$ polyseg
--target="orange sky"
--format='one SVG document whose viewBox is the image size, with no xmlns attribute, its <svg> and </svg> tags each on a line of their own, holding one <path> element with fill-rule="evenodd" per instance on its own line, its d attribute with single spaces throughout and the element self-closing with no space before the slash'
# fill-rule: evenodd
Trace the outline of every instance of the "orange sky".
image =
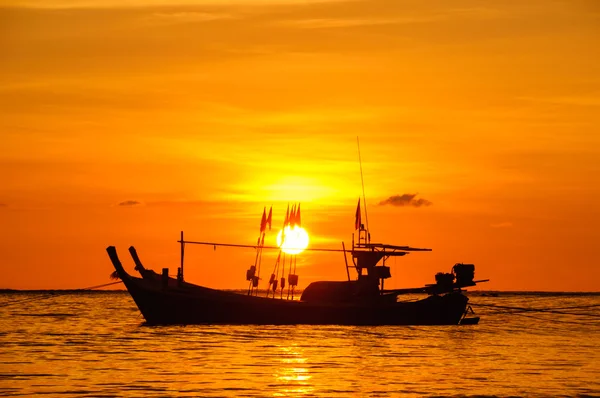
<svg viewBox="0 0 600 398">
<path fill-rule="evenodd" d="M 0 1 L 0 288 L 79 288 L 107 282 L 112 269 L 104 248 L 116 244 L 128 269 L 133 268 L 125 250 L 133 243 L 147 266 L 176 268 L 179 260 L 178 234 L 183 229 L 189 239 L 253 244 L 258 233 L 263 206 L 274 205 L 274 225 L 280 226 L 288 202 L 302 202 L 302 217 L 314 247 L 350 245 L 357 197 L 362 193 L 355 137 L 360 135 L 370 226 L 374 241 L 434 248 L 432 253 L 416 253 L 389 262 L 394 277 L 387 287 L 411 287 L 433 282 L 435 272 L 448 272 L 455 262 L 474 262 L 477 277 L 493 279 L 484 289 L 597 291 L 600 286 L 600 256 L 596 250 L 600 217 L 600 9 L 595 1 L 411 1 L 389 0 L 350 1 L 230 0 L 168 2 L 164 1 L 36 0 Z M 245 269 L 255 260 L 253 251 L 192 247 L 187 252 L 186 279 L 219 288 L 245 287 Z M 344 263 L 340 254 L 305 254 L 299 261 L 301 286 L 318 279 L 345 279 Z M 431 206 L 378 205 L 390 196 L 416 193 Z M 270 254 L 263 265 L 269 269 L 274 261 Z M 275 230 L 266 239 L 275 240 Z"/>
</svg>

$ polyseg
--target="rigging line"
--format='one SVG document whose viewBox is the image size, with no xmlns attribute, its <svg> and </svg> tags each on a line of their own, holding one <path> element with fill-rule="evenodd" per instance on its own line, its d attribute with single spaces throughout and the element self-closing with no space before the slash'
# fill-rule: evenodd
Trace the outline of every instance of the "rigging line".
<svg viewBox="0 0 600 398">
<path fill-rule="evenodd" d="M 293 274 L 296 274 L 297 262 L 297 256 L 294 256 L 294 263 Z"/>
<path fill-rule="evenodd" d="M 281 270 L 281 280 L 283 283 L 284 278 L 285 268 L 285 253 L 284 253 L 282 269 Z M 281 290 L 280 294 L 280 298 L 282 298 L 284 288 L 282 282 L 281 285 L 279 287 Z M 291 259 L 290 260 L 291 262 Z"/>
<path fill-rule="evenodd" d="M 489 304 L 483 304 L 475 303 L 471 305 L 484 307 L 504 309 L 511 310 L 516 310 L 524 312 L 537 312 L 557 314 L 567 315 L 584 316 L 596 318 L 600 318 L 600 315 L 592 314 L 586 314 L 567 312 L 556 310 L 550 309 L 536 308 L 516 307 L 504 306 Z"/>
<path fill-rule="evenodd" d="M 370 234 L 367 209 L 366 199 L 363 174 L 362 163 L 360 149 L 359 138 L 357 135 L 357 143 L 359 159 L 360 170 L 361 176 L 361 180 L 363 195 L 363 204 L 365 211 L 365 216 L 367 227 L 367 234 L 368 242 L 370 242 Z"/>
<path fill-rule="evenodd" d="M 258 262 L 258 268 L 256 277 L 258 278 L 258 279 L 260 283 L 260 275 L 262 259 L 262 249 L 261 247 L 260 254 Z M 258 295 L 258 284 L 255 291 L 256 292 L 255 295 Z"/>
<path fill-rule="evenodd" d="M 96 289 L 122 283 L 122 281 L 117 281 L 106 284 L 77 289 L 71 289 L 66 291 L 52 292 L 45 293 L 34 297 L 30 297 L 23 299 L 18 300 L 14 300 L 2 305 L 4 307 L 9 307 L 9 306 L 21 303 L 34 301 L 48 299 L 48 298 L 71 294 L 75 292 L 90 290 Z"/>
<path fill-rule="evenodd" d="M 248 248 L 257 249 L 258 245 L 231 244 L 225 243 L 207 242 L 195 241 L 189 241 L 187 240 L 183 242 L 187 244 L 192 244 L 214 246 L 234 247 L 243 248 Z M 344 250 L 338 249 L 316 248 L 287 248 L 290 250 L 303 250 L 310 251 L 333 252 L 341 252 Z M 262 249 L 266 249 L 281 250 L 281 248 L 277 246 L 261 246 Z M 350 250 L 346 250 L 346 252 L 353 252 Z M 400 250 L 406 250 L 405 248 Z"/>
<path fill-rule="evenodd" d="M 282 252 L 280 248 L 280 250 L 274 266 L 273 271 L 270 277 L 270 278 L 273 277 L 274 274 L 276 279 L 278 274 L 279 264 L 281 258 L 281 254 Z M 269 296 L 271 289 L 272 284 L 270 282 L 267 288 L 267 292 L 266 297 L 270 297 Z"/>
</svg>

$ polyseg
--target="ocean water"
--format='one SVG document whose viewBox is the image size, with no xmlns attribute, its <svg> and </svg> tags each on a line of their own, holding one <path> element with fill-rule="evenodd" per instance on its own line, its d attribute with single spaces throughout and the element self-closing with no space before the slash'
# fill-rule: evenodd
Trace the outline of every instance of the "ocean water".
<svg viewBox="0 0 600 398">
<path fill-rule="evenodd" d="M 185 326 L 147 327 L 127 292 L 32 293 L 10 292 L 0 294 L 0 396 L 145 397 L 163 396 L 242 397 L 314 396 L 318 397 L 465 396 L 600 396 L 600 295 L 512 293 L 493 295 L 471 293 L 471 305 L 481 320 L 479 325 L 431 327 L 249 326 Z M 545 311 L 525 311 L 531 307 Z"/>
</svg>

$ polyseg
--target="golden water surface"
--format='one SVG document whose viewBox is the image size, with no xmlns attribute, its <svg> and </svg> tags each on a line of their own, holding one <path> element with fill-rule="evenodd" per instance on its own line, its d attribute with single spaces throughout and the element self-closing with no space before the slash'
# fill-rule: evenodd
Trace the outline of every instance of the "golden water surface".
<svg viewBox="0 0 600 398">
<path fill-rule="evenodd" d="M 483 320 L 476 326 L 413 327 L 267 326 L 187 326 L 147 327 L 129 295 L 124 292 L 95 292 L 48 296 L 40 293 L 0 293 L 0 396 L 30 396 L 40 394 L 55 396 L 347 396 L 573 396 L 600 395 L 600 295 L 501 294 L 497 297 L 473 296 L 470 303 Z M 546 308 L 580 307 L 576 312 L 581 315 L 518 311 L 487 307 L 482 305 Z"/>
</svg>

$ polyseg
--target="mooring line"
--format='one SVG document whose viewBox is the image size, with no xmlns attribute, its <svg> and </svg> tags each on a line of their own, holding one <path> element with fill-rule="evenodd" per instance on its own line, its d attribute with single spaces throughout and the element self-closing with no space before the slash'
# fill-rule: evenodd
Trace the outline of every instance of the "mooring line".
<svg viewBox="0 0 600 398">
<path fill-rule="evenodd" d="M 83 288 L 77 289 L 70 289 L 66 291 L 55 291 L 44 293 L 34 297 L 30 297 L 22 299 L 16 299 L 0 305 L 5 308 L 14 305 L 21 303 L 34 301 L 47 299 L 52 297 L 63 296 L 61 295 L 71 294 L 75 292 L 92 290 L 117 284 L 122 283 L 120 280 L 115 282 Z"/>
<path fill-rule="evenodd" d="M 508 314 L 526 317 L 546 322 L 551 322 L 562 323 L 580 325 L 590 325 L 590 323 L 585 321 L 577 321 L 573 320 L 573 321 L 557 319 L 553 318 L 553 319 L 544 318 L 535 316 L 535 315 L 519 313 L 510 313 Z"/>
<path fill-rule="evenodd" d="M 471 306 L 478 306 L 491 308 L 498 309 L 510 310 L 514 314 L 519 313 L 516 311 L 525 312 L 535 312 L 566 315 L 581 316 L 596 318 L 600 319 L 600 315 L 596 314 L 588 314 L 569 312 L 561 311 L 561 309 L 569 309 L 568 307 L 564 308 L 542 308 L 520 307 L 506 306 L 491 304 L 472 303 Z M 600 306 L 600 305 L 592 305 L 588 306 L 575 306 L 571 309 L 591 308 Z"/>
</svg>

